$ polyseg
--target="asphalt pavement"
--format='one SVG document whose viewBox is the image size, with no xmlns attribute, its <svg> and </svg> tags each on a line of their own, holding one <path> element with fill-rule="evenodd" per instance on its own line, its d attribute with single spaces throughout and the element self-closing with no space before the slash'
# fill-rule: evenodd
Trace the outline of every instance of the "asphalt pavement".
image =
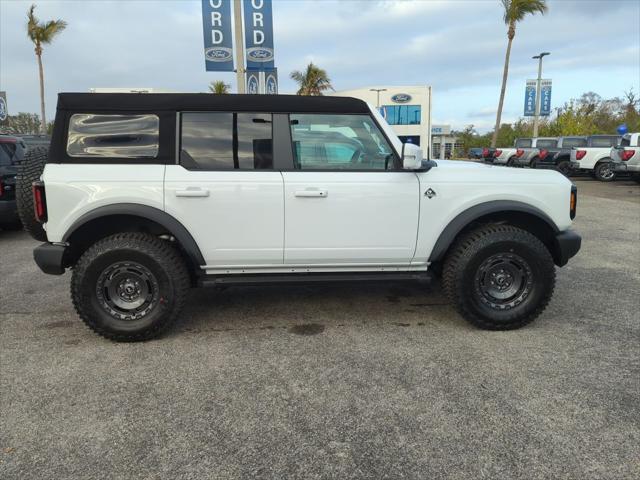
<svg viewBox="0 0 640 480">
<path fill-rule="evenodd" d="M 90 332 L 77 318 L 68 294 L 69 274 L 59 277 L 42 275 L 30 257 L 36 243 L 23 232 L 0 232 L 0 477 L 4 479 L 206 479 L 303 479 L 480 479 L 640 479 L 640 186 L 627 180 L 606 184 L 579 178 L 578 215 L 574 226 L 583 236 L 583 249 L 565 268 L 559 269 L 556 293 L 546 312 L 530 326 L 511 332 L 483 332 L 465 323 L 444 300 L 438 285 L 410 284 L 242 288 L 194 290 L 180 324 L 160 340 L 134 344 L 114 344 Z"/>
</svg>

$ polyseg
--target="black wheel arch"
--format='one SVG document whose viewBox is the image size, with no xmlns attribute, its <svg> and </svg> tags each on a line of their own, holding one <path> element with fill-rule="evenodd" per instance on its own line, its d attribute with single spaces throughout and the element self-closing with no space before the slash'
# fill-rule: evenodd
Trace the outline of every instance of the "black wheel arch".
<svg viewBox="0 0 640 480">
<path fill-rule="evenodd" d="M 164 211 L 147 205 L 131 203 L 120 203 L 100 207 L 84 214 L 75 221 L 64 235 L 62 241 L 69 244 L 71 250 L 70 254 L 64 262 L 72 266 L 82 253 L 92 244 L 101 239 L 114 233 L 127 232 L 144 232 L 156 235 L 168 235 L 172 236 L 188 261 L 193 272 L 197 272 L 199 267 L 205 264 L 204 258 L 196 242 L 185 226 L 172 216 Z"/>
<path fill-rule="evenodd" d="M 540 209 L 522 202 L 503 200 L 485 202 L 474 206 L 457 215 L 443 230 L 435 243 L 428 261 L 437 264 L 444 260 L 450 248 L 458 237 L 468 231 L 484 224 L 508 224 L 522 229 L 529 232 L 541 240 L 548 249 L 557 265 L 562 263 L 559 247 L 556 240 L 556 236 L 560 231 L 551 218 Z"/>
</svg>

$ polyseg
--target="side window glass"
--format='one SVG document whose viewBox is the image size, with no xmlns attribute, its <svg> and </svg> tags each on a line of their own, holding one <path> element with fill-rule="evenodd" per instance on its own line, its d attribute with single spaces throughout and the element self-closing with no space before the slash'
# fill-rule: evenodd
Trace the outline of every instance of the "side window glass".
<svg viewBox="0 0 640 480">
<path fill-rule="evenodd" d="M 71 157 L 118 158 L 154 158 L 158 156 L 159 144 L 159 117 L 151 114 L 131 115 L 73 114 L 70 119 L 68 131 L 67 154 Z"/>
<path fill-rule="evenodd" d="M 180 162 L 183 167 L 192 170 L 236 170 L 273 169 L 272 136 L 271 114 L 193 112 L 195 113 L 182 113 Z"/>
<path fill-rule="evenodd" d="M 376 125 L 368 115 L 295 114 L 291 114 L 290 118 L 294 155 L 295 168 L 303 170 L 390 170 L 394 169 L 394 160 L 395 156 L 392 149 Z"/>
</svg>

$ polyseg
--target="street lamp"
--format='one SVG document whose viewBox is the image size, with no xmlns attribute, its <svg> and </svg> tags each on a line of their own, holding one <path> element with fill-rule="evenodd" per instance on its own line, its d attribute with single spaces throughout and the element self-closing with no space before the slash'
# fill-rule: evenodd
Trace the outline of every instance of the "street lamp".
<svg viewBox="0 0 640 480">
<path fill-rule="evenodd" d="M 538 136 L 539 121 L 541 101 L 541 85 L 542 65 L 542 61 L 544 56 L 550 55 L 550 52 L 541 52 L 540 54 L 532 57 L 532 59 L 539 59 L 537 82 L 536 89 L 536 95 L 535 114 L 534 119 L 533 138 Z"/>
<path fill-rule="evenodd" d="M 371 88 L 370 91 L 373 91 L 377 92 L 377 107 L 379 110 L 380 106 L 380 92 L 384 91 L 388 91 L 387 90 L 386 88 L 379 89 Z"/>
</svg>

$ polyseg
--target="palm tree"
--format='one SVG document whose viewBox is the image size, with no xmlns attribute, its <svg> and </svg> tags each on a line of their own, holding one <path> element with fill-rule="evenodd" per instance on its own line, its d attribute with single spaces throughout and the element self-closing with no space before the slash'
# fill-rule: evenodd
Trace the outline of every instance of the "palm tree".
<svg viewBox="0 0 640 480">
<path fill-rule="evenodd" d="M 324 91 L 329 90 L 334 90 L 325 70 L 318 67 L 311 62 L 308 65 L 304 72 L 296 71 L 291 72 L 290 78 L 297 82 L 299 86 L 297 93 L 299 95 L 303 95 L 322 96 Z"/>
<path fill-rule="evenodd" d="M 508 74 L 509 63 L 512 44 L 516 31 L 516 24 L 521 21 L 529 14 L 534 14 L 539 13 L 543 14 L 547 12 L 548 8 L 545 0 L 500 0 L 504 8 L 504 21 L 508 28 L 507 37 L 508 35 L 508 44 L 506 52 L 503 74 L 501 91 L 497 113 L 496 122 L 491 144 L 492 147 L 496 147 L 497 137 L 501 122 L 501 118 Z"/>
<path fill-rule="evenodd" d="M 215 80 L 217 81 L 210 82 L 209 87 L 210 93 L 219 94 L 226 94 L 230 93 L 230 85 L 221 80 Z"/>
<path fill-rule="evenodd" d="M 43 134 L 46 133 L 45 100 L 44 99 L 44 77 L 42 61 L 42 54 L 43 50 L 42 45 L 51 43 L 57 34 L 63 31 L 68 24 L 64 21 L 59 19 L 45 22 L 41 22 L 35 17 L 34 12 L 36 5 L 33 3 L 28 12 L 27 32 L 28 36 L 35 46 L 35 53 L 37 57 L 39 70 L 41 108 L 41 130 Z"/>
</svg>

